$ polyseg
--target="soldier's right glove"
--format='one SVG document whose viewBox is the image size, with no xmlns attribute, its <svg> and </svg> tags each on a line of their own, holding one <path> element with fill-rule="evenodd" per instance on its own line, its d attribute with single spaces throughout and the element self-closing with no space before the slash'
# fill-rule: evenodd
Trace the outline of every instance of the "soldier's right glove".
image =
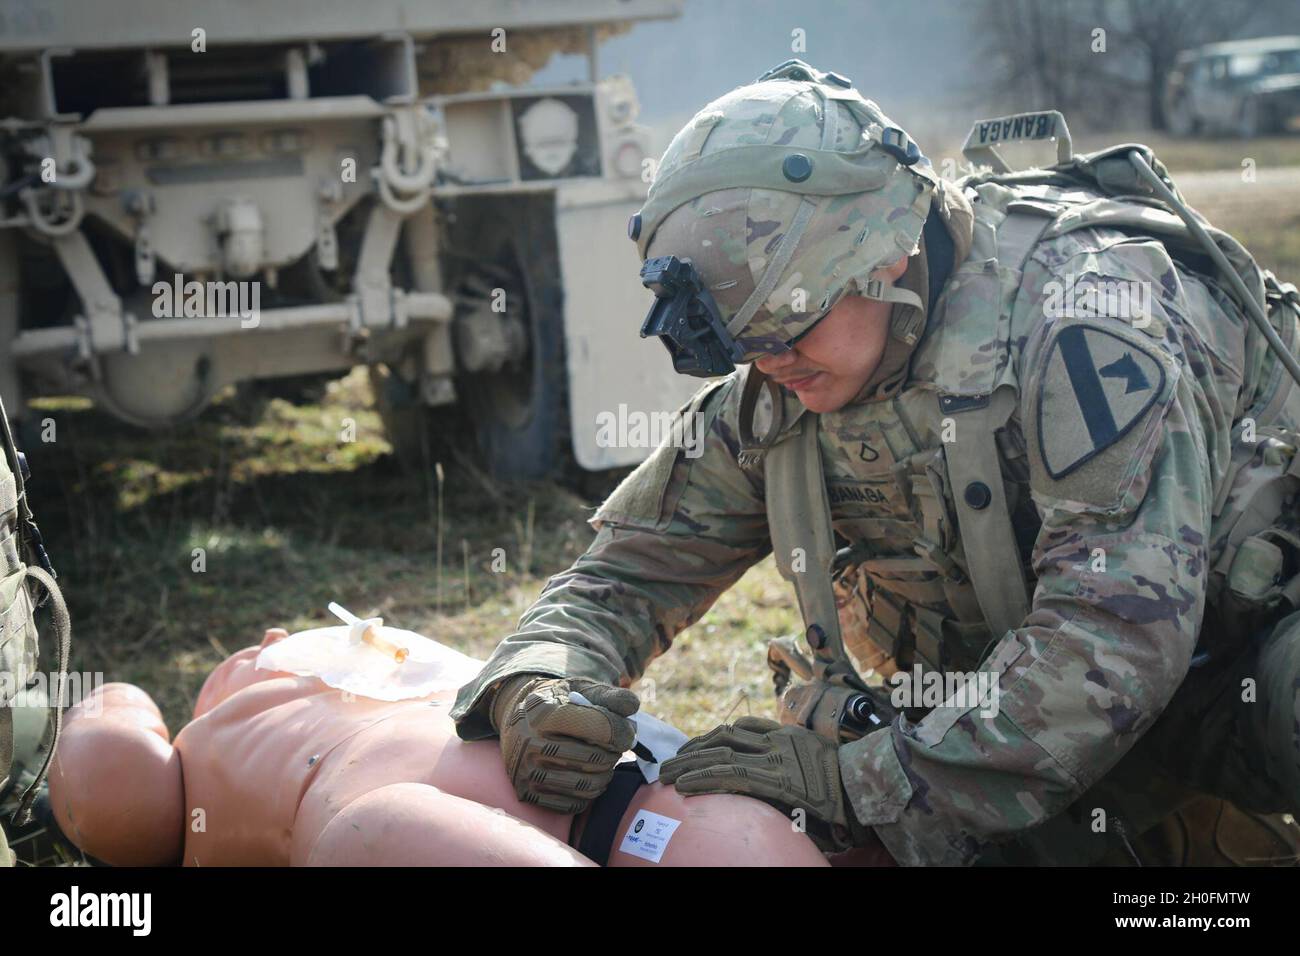
<svg viewBox="0 0 1300 956">
<path fill-rule="evenodd" d="M 506 769 L 519 800 L 567 814 L 579 813 L 610 784 L 616 763 L 634 742 L 636 727 L 627 719 L 639 709 L 639 700 L 632 691 L 583 678 L 555 678 L 533 674 L 524 674 L 511 678 L 499 689 L 492 703 L 492 721 L 499 734 Z M 590 706 L 570 700 L 573 691 L 591 702 Z"/>
</svg>

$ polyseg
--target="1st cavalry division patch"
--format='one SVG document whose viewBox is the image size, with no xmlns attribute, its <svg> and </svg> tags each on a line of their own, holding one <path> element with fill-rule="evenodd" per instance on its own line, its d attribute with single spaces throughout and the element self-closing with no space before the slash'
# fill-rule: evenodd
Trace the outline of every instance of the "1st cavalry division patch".
<svg viewBox="0 0 1300 956">
<path fill-rule="evenodd" d="M 1071 473 L 1128 433 L 1145 415 L 1165 389 L 1165 371 L 1161 361 L 1128 339 L 1100 328 L 1074 324 L 1061 330 L 1054 342 L 1041 378 L 1037 418 L 1038 442 L 1044 467 L 1051 478 L 1057 481 Z"/>
</svg>

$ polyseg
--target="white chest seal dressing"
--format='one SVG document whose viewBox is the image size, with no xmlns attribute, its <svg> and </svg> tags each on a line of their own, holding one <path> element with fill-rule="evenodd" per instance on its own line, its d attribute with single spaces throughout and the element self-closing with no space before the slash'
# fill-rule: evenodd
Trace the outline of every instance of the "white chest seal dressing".
<svg viewBox="0 0 1300 956">
<path fill-rule="evenodd" d="M 354 616 L 349 624 L 318 628 L 299 632 L 264 648 L 256 659 L 255 668 L 318 678 L 328 686 L 367 698 L 390 701 L 424 697 L 432 693 L 459 688 L 478 674 L 483 663 L 416 633 L 383 625 L 382 619 L 357 620 Z"/>
</svg>

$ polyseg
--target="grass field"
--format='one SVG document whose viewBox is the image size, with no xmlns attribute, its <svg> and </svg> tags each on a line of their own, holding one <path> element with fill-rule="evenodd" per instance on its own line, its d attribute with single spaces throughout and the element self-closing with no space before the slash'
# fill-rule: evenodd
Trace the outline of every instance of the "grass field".
<svg viewBox="0 0 1300 956">
<path fill-rule="evenodd" d="M 300 407 L 275 399 L 256 422 L 245 421 L 236 402 L 220 403 L 193 423 L 162 433 L 144 433 L 116 422 L 79 399 L 46 399 L 35 404 L 36 417 L 54 420 L 56 442 L 30 446 L 33 501 L 70 604 L 74 625 L 74 668 L 137 683 L 155 696 L 173 730 L 185 722 L 204 676 L 227 653 L 256 641 L 268 625 L 297 629 L 324 624 L 330 599 L 484 657 L 503 638 L 548 577 L 571 562 L 591 540 L 585 520 L 600 495 L 598 486 L 583 497 L 557 486 L 505 487 L 486 479 L 465 454 L 448 447 L 434 451 L 445 476 L 441 499 L 433 467 L 402 472 L 383 437 L 363 370 L 330 385 L 320 404 Z M 793 599 L 768 561 L 756 568 L 649 671 L 645 707 L 692 733 L 705 731 L 733 713 L 775 713 L 763 652 L 766 638 L 798 629 Z M 1283 199 L 1266 192 L 1225 193 L 1244 152 L 1239 142 L 1213 141 L 1157 148 L 1176 173 L 1225 168 L 1227 180 L 1203 179 L 1205 195 L 1188 198 L 1252 247 L 1263 263 L 1294 279 L 1300 275 L 1300 206 L 1295 188 Z M 1300 161 L 1300 139 L 1260 141 L 1250 152 L 1262 169 Z M 490 570 L 495 547 L 505 551 L 506 571 Z M 341 440 L 346 418 L 356 421 L 355 440 Z"/>
<path fill-rule="evenodd" d="M 460 452 L 444 448 L 441 534 L 443 558 L 439 574 L 439 487 L 432 466 L 427 476 L 400 468 L 384 439 L 363 369 L 331 384 L 321 404 L 303 407 L 273 399 L 255 424 L 245 423 L 233 402 L 218 404 L 195 423 L 152 436 L 115 422 L 80 399 L 39 400 L 33 410 L 54 421 L 56 442 L 33 447 L 33 501 L 74 618 L 74 669 L 138 684 L 155 696 L 173 730 L 186 721 L 205 675 L 226 654 L 255 642 L 269 625 L 298 629 L 330 623 L 324 608 L 330 599 L 484 657 L 506 635 L 550 574 L 562 569 L 584 550 L 592 534 L 585 522 L 595 503 L 559 486 L 504 487 L 489 480 Z M 763 640 L 798 625 L 774 570 L 758 568 L 652 669 L 647 708 L 693 732 L 709 729 L 730 712 L 771 712 Z M 493 572 L 493 550 L 503 549 L 506 571 Z M 355 421 L 355 441 L 339 440 L 347 419 Z"/>
</svg>

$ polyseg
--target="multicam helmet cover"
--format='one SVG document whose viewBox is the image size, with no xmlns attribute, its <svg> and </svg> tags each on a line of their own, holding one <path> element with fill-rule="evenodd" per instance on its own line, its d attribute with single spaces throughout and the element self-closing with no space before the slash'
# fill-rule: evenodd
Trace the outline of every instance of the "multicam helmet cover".
<svg viewBox="0 0 1300 956">
<path fill-rule="evenodd" d="M 645 205 L 628 226 L 643 259 L 675 258 L 692 264 L 733 344 L 733 361 L 751 361 L 763 354 L 784 351 L 791 341 L 810 329 L 848 291 L 882 300 L 910 302 L 911 293 L 870 281 L 870 272 L 915 252 L 938 177 L 907 135 L 843 78 L 792 60 L 707 105 L 675 136 L 662 157 Z"/>
</svg>

